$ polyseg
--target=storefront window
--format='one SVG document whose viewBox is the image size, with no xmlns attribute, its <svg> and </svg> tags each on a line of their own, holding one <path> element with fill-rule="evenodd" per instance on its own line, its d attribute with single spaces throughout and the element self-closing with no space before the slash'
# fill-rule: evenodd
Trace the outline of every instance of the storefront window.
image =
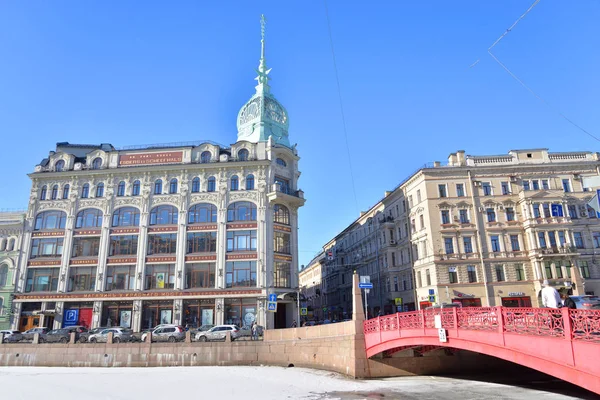
<svg viewBox="0 0 600 400">
<path fill-rule="evenodd" d="M 198 288 L 215 288 L 215 263 L 196 263 L 194 264 L 186 264 L 185 285 L 185 289 Z"/>
<path fill-rule="evenodd" d="M 477 298 L 457 298 L 452 300 L 453 303 L 458 303 L 462 305 L 464 307 L 480 307 L 482 306 L 481 299 Z"/>
<path fill-rule="evenodd" d="M 204 325 L 214 325 L 215 321 L 214 317 L 215 311 L 214 299 L 199 299 L 197 300 L 184 300 L 183 304 L 184 316 L 184 325 L 186 325 L 190 328 L 198 328 Z"/>
<path fill-rule="evenodd" d="M 238 325 L 240 327 L 249 327 L 256 319 L 256 311 L 257 303 L 256 299 L 225 299 L 225 323 Z"/>
<path fill-rule="evenodd" d="M 109 266 L 107 270 L 107 276 L 106 289 L 107 291 L 116 290 L 135 290 L 135 272 L 136 268 L 134 264 L 130 266 Z"/>
<path fill-rule="evenodd" d="M 59 273 L 60 273 L 60 268 L 29 268 L 27 272 L 27 278 L 25 292 L 51 292 L 57 290 Z"/>
<path fill-rule="evenodd" d="M 145 290 L 158 289 L 173 289 L 175 282 L 175 264 L 161 264 L 157 265 L 146 265 L 145 286 Z"/>
<path fill-rule="evenodd" d="M 83 326 L 89 329 L 92 325 L 93 311 L 93 302 L 72 303 L 64 302 L 64 308 L 62 326 L 65 327 L 78 325 Z"/>
<path fill-rule="evenodd" d="M 118 326 L 126 328 L 132 328 L 132 319 L 133 315 L 132 310 L 132 302 L 104 302 L 101 321 L 101 326 L 110 327 Z"/>
<path fill-rule="evenodd" d="M 96 266 L 91 267 L 71 267 L 69 271 L 69 278 L 67 290 L 68 292 L 77 291 L 92 291 L 95 289 L 96 275 Z"/>
<path fill-rule="evenodd" d="M 142 324 L 142 329 L 150 329 L 160 324 L 171 324 L 173 320 L 173 301 L 143 301 Z"/>
<path fill-rule="evenodd" d="M 238 261 L 234 262 L 226 262 L 226 288 L 237 287 L 245 287 L 256 286 L 256 261 Z"/>
</svg>

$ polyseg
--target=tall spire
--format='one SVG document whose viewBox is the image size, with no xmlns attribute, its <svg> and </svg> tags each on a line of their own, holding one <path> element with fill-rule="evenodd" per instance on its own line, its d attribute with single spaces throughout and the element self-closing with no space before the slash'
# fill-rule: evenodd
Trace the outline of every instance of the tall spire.
<svg viewBox="0 0 600 400">
<path fill-rule="evenodd" d="M 258 81 L 258 85 L 256 87 L 257 93 L 268 93 L 270 89 L 268 82 L 270 78 L 268 75 L 272 69 L 268 69 L 266 65 L 265 50 L 265 34 L 266 20 L 264 16 L 265 15 L 261 15 L 261 56 L 258 69 L 256 71 L 259 75 L 254 79 Z"/>
</svg>

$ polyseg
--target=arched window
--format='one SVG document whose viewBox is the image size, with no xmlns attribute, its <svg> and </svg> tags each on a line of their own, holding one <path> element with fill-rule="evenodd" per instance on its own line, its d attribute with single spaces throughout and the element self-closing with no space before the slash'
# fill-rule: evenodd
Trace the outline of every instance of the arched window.
<svg viewBox="0 0 600 400">
<path fill-rule="evenodd" d="M 273 208 L 274 218 L 274 222 L 289 225 L 290 223 L 290 217 L 288 208 L 282 205 L 276 204 Z"/>
<path fill-rule="evenodd" d="M 66 213 L 62 211 L 45 211 L 37 214 L 35 222 L 34 230 L 38 231 L 39 230 L 64 229 L 66 221 Z"/>
<path fill-rule="evenodd" d="M 51 193 L 51 199 L 53 200 L 57 199 L 58 195 L 58 185 L 54 185 L 52 188 Z"/>
<path fill-rule="evenodd" d="M 7 285 L 8 271 L 8 266 L 5 264 L 4 264 L 0 266 L 0 287 L 6 286 Z M 0 302 L 0 308 L 2 305 L 2 303 Z M 0 301 L 1 301 L 2 300 L 0 297 Z"/>
<path fill-rule="evenodd" d="M 211 153 L 208 151 L 204 151 L 201 155 L 201 163 L 209 163 L 211 160 Z"/>
<path fill-rule="evenodd" d="M 133 207 L 123 207 L 118 209 L 113 212 L 112 223 L 113 228 L 114 227 L 139 226 L 139 222 L 140 214 L 138 209 Z"/>
<path fill-rule="evenodd" d="M 65 162 L 62 160 L 60 160 L 56 162 L 55 167 L 55 171 L 58 172 L 62 172 L 64 170 Z"/>
<path fill-rule="evenodd" d="M 41 189 L 40 196 L 40 200 L 46 200 L 47 192 L 47 186 L 43 186 Z"/>
<path fill-rule="evenodd" d="M 246 177 L 246 190 L 254 190 L 254 176 L 251 174 Z"/>
<path fill-rule="evenodd" d="M 191 206 L 188 213 L 188 224 L 202 223 L 209 222 L 217 222 L 217 209 L 214 205 L 206 203 L 202 203 Z"/>
<path fill-rule="evenodd" d="M 96 193 L 95 197 L 99 198 L 103 197 L 104 191 L 104 185 L 101 181 L 96 187 Z"/>
<path fill-rule="evenodd" d="M 94 159 L 92 163 L 92 169 L 97 170 L 95 169 L 100 169 L 102 166 L 102 159 L 99 157 L 98 157 Z"/>
<path fill-rule="evenodd" d="M 230 186 L 230 190 L 235 191 L 239 190 L 239 181 L 237 175 L 235 175 L 231 177 Z"/>
<path fill-rule="evenodd" d="M 169 205 L 163 205 L 155 207 L 151 210 L 150 215 L 150 225 L 162 225 L 177 224 L 178 220 L 178 210 L 176 207 Z"/>
<path fill-rule="evenodd" d="M 169 191 L 170 195 L 171 194 L 177 193 L 178 187 L 177 189 L 178 184 L 178 180 L 174 178 L 170 180 Z"/>
<path fill-rule="evenodd" d="M 81 198 L 88 198 L 89 196 L 89 184 L 84 184 L 82 188 Z"/>
<path fill-rule="evenodd" d="M 81 211 L 77 214 L 75 227 L 76 229 L 83 228 L 96 228 L 102 226 L 103 217 L 103 213 L 100 209 L 90 208 Z"/>
<path fill-rule="evenodd" d="M 287 167 L 287 165 L 286 161 L 280 158 L 277 158 L 276 160 L 276 164 L 277 164 L 283 167 Z"/>
<path fill-rule="evenodd" d="M 64 199 L 68 199 L 69 194 L 70 186 L 69 184 L 65 184 L 63 188 L 62 198 Z"/>
<path fill-rule="evenodd" d="M 227 218 L 227 222 L 244 221 L 256 221 L 256 205 L 250 202 L 243 202 L 236 202 L 232 204 L 228 207 Z"/>
<path fill-rule="evenodd" d="M 196 193 L 200 192 L 200 180 L 198 177 L 194 177 L 192 181 L 192 190 L 191 188 L 192 193 Z"/>
<path fill-rule="evenodd" d="M 209 177 L 208 180 L 207 191 L 210 192 L 214 192 L 216 189 L 216 181 L 214 177 Z"/>
<path fill-rule="evenodd" d="M 242 149 L 238 151 L 238 160 L 241 161 L 248 161 L 249 153 L 247 149 Z"/>
<path fill-rule="evenodd" d="M 132 196 L 138 196 L 140 193 L 140 182 L 139 180 L 135 180 L 132 187 Z"/>
<path fill-rule="evenodd" d="M 159 179 L 155 181 L 154 188 L 154 194 L 162 194 L 162 181 L 163 180 Z"/>
<path fill-rule="evenodd" d="M 125 183 L 126 182 L 122 181 L 120 182 L 119 182 L 117 190 L 117 196 L 120 197 L 124 196 L 125 194 Z"/>
</svg>

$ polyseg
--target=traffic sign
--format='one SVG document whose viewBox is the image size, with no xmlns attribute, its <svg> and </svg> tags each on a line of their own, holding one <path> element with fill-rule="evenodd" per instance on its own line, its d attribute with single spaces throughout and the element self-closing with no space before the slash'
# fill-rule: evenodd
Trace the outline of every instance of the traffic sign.
<svg viewBox="0 0 600 400">
<path fill-rule="evenodd" d="M 277 306 L 277 304 L 278 303 L 269 301 L 267 310 L 271 312 L 276 312 Z"/>
<path fill-rule="evenodd" d="M 362 289 L 371 289 L 373 288 L 373 284 L 371 283 L 359 283 L 359 288 Z"/>
<path fill-rule="evenodd" d="M 436 301 L 436 296 L 434 295 L 430 295 L 429 298 L 429 302 L 431 303 L 435 303 Z"/>
<path fill-rule="evenodd" d="M 300 314 L 304 316 L 308 314 L 307 312 L 307 308 L 301 308 L 300 311 L 301 311 Z"/>
<path fill-rule="evenodd" d="M 440 328 L 438 329 L 438 333 L 439 341 L 442 343 L 446 343 L 447 341 L 447 334 L 446 329 L 442 328 Z"/>
<path fill-rule="evenodd" d="M 397 306 L 401 306 L 403 302 L 402 299 L 403 298 L 395 298 L 395 305 Z"/>
<path fill-rule="evenodd" d="M 429 295 L 434 295 L 435 293 L 435 289 L 429 289 Z"/>
<path fill-rule="evenodd" d="M 276 302 L 277 300 L 277 295 L 275 293 L 271 293 L 270 295 L 269 293 L 268 301 L 271 302 Z"/>
</svg>

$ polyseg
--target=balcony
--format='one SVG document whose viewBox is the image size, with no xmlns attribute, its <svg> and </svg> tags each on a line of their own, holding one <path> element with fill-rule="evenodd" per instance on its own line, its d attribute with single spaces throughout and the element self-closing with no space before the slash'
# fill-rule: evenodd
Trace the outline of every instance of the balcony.
<svg viewBox="0 0 600 400">
<path fill-rule="evenodd" d="M 293 190 L 276 183 L 271 185 L 271 191 L 267 195 L 269 202 L 282 202 L 290 205 L 296 207 L 300 207 L 304 205 L 305 201 L 304 196 L 304 192 L 301 190 Z"/>
<path fill-rule="evenodd" d="M 553 246 L 555 247 L 535 248 L 530 250 L 528 255 L 531 257 L 538 257 L 543 258 L 551 256 L 558 256 L 562 257 L 567 256 L 576 256 L 579 254 L 575 246 Z"/>
<path fill-rule="evenodd" d="M 385 216 L 380 218 L 379 217 L 379 222 L 384 228 L 388 228 L 392 229 L 395 228 L 394 218 L 391 216 Z"/>
</svg>

